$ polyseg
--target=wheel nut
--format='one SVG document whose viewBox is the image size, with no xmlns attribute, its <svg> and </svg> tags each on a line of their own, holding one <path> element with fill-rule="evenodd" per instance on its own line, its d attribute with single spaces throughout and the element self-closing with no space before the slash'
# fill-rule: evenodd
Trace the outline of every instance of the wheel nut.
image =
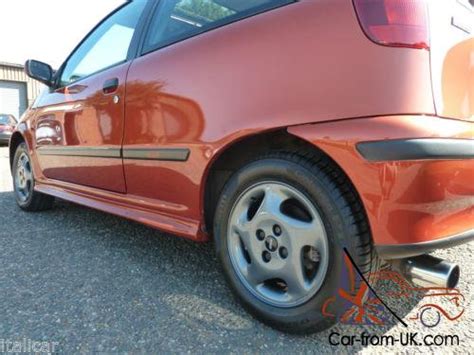
<svg viewBox="0 0 474 355">
<path fill-rule="evenodd" d="M 275 236 L 280 236 L 282 234 L 282 230 L 280 226 L 278 225 L 274 225 L 273 227 L 273 231 Z"/>
<path fill-rule="evenodd" d="M 259 229 L 258 231 L 257 229 L 256 235 L 258 240 L 263 241 L 265 238 L 265 232 L 263 230 Z"/>
<path fill-rule="evenodd" d="M 279 254 L 282 259 L 286 259 L 288 256 L 288 252 L 287 248 L 283 247 L 282 246 L 279 250 Z"/>
<path fill-rule="evenodd" d="M 262 255 L 262 257 L 264 261 L 265 262 L 267 263 L 271 261 L 271 255 L 268 251 L 264 251 Z"/>
</svg>

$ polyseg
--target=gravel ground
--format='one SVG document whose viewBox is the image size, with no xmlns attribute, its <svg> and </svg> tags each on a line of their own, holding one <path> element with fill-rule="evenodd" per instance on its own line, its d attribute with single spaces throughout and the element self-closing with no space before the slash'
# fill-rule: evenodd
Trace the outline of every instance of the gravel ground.
<svg viewBox="0 0 474 355">
<path fill-rule="evenodd" d="M 437 253 L 460 265 L 463 273 L 459 287 L 464 296 L 465 313 L 457 322 L 450 322 L 443 318 L 438 326 L 430 330 L 420 323 L 409 320 L 423 303 L 422 294 L 403 301 L 390 302 L 396 312 L 409 323 L 408 329 L 397 323 L 376 327 L 341 325 L 319 334 L 303 337 L 284 334 L 273 330 L 254 320 L 237 304 L 226 286 L 215 259 L 212 245 L 202 245 L 188 242 L 132 222 L 86 208 L 59 201 L 54 210 L 37 214 L 22 213 L 15 205 L 8 165 L 8 148 L 0 148 L 0 313 L 0 353 L 2 342 L 27 340 L 59 342 L 55 349 L 66 353 L 101 351 L 180 352 L 219 353 L 223 352 L 266 353 L 313 352 L 372 353 L 399 352 L 403 353 L 426 352 L 446 353 L 453 352 L 467 353 L 474 349 L 474 317 L 472 304 L 474 293 L 473 243 Z M 359 334 L 365 331 L 379 335 L 396 335 L 400 333 L 418 332 L 418 336 L 458 334 L 460 346 L 405 347 L 400 345 L 392 346 L 330 346 L 328 337 L 334 330 L 345 335 Z M 444 300 L 436 303 L 449 308 L 449 302 Z"/>
</svg>

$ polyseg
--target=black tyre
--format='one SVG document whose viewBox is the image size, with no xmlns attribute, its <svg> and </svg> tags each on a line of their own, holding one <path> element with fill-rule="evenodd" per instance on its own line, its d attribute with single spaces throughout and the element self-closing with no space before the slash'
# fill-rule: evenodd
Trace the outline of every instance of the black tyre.
<svg viewBox="0 0 474 355">
<path fill-rule="evenodd" d="M 347 283 L 343 247 L 347 249 L 362 272 L 367 276 L 379 269 L 379 260 L 374 253 L 366 215 L 357 195 L 343 173 L 325 156 L 303 156 L 291 153 L 272 153 L 248 164 L 233 175 L 223 189 L 216 211 L 214 223 L 214 236 L 217 253 L 230 287 L 246 309 L 263 322 L 280 330 L 295 333 L 314 333 L 328 328 L 336 322 L 336 318 L 326 317 L 322 314 L 323 304 L 330 298 L 338 295 L 338 289 Z M 361 280 L 356 278 L 355 292 L 359 289 Z"/>
<path fill-rule="evenodd" d="M 54 197 L 40 193 L 34 190 L 35 180 L 31 161 L 26 144 L 22 143 L 16 148 L 12 169 L 14 189 L 16 200 L 20 208 L 26 211 L 33 212 L 48 210 L 52 208 L 54 203 Z"/>
</svg>

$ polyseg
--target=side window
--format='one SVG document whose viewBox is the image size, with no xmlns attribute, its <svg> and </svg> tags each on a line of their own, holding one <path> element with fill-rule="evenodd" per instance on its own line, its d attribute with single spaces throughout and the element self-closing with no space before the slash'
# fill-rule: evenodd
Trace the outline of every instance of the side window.
<svg viewBox="0 0 474 355">
<path fill-rule="evenodd" d="M 182 0 L 161 0 L 158 6 L 153 17 L 144 45 L 144 53 L 148 52 L 220 26 L 284 5 L 294 2 L 296 0 Z"/>
<path fill-rule="evenodd" d="M 146 0 L 136 0 L 126 5 L 109 17 L 94 30 L 80 46 L 69 59 L 61 75 L 61 86 L 65 86 L 84 77 L 126 61 L 131 42 L 140 17 L 146 5 Z"/>
</svg>

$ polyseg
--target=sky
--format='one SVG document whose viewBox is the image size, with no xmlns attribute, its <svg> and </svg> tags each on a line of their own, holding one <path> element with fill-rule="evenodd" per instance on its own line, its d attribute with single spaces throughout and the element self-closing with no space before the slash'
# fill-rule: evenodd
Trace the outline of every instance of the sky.
<svg viewBox="0 0 474 355">
<path fill-rule="evenodd" d="M 0 62 L 23 64 L 28 59 L 36 59 L 47 63 L 56 69 L 60 66 L 74 48 L 93 27 L 110 12 L 121 4 L 125 0 L 0 0 Z"/>
</svg>

